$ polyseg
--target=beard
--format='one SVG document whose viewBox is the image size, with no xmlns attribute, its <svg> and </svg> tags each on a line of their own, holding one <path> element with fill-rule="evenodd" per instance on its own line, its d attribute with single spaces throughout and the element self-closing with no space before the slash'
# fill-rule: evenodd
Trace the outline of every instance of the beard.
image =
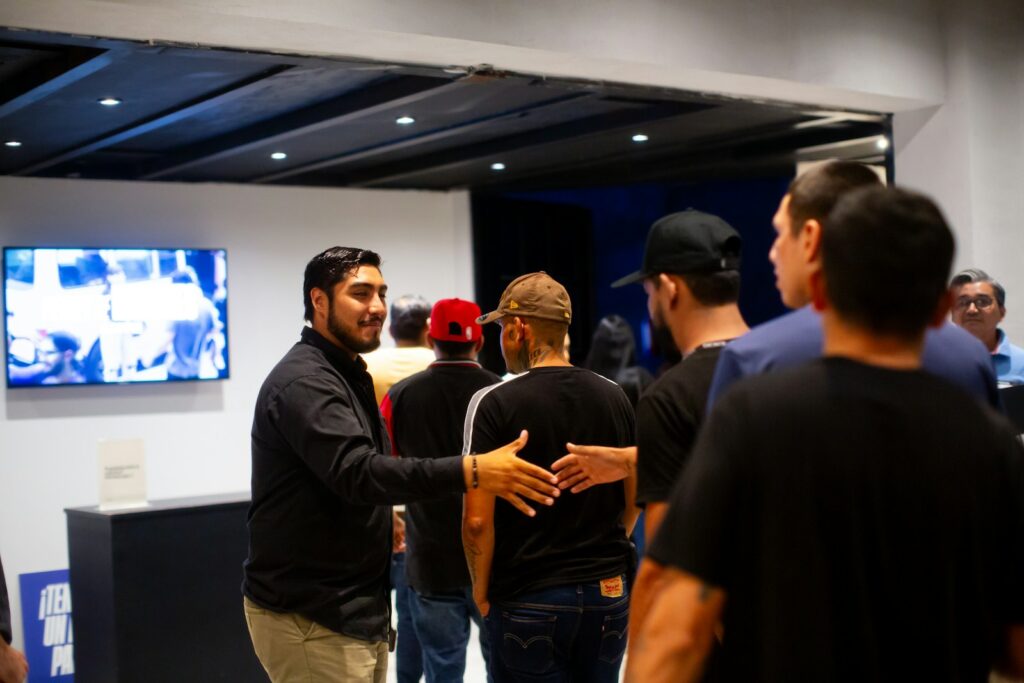
<svg viewBox="0 0 1024 683">
<path fill-rule="evenodd" d="M 370 339 L 363 338 L 359 333 L 359 322 L 354 325 L 345 323 L 332 308 L 327 321 L 327 328 L 346 348 L 355 353 L 366 353 L 377 349 L 380 345 L 380 330 Z M 370 320 L 379 321 L 383 324 L 383 318 L 374 317 Z"/>
<path fill-rule="evenodd" d="M 676 345 L 670 329 L 664 322 L 664 315 L 660 308 L 654 309 L 650 317 L 651 329 L 651 338 L 652 350 L 655 354 L 672 363 L 678 362 L 681 358 L 681 354 Z"/>
</svg>

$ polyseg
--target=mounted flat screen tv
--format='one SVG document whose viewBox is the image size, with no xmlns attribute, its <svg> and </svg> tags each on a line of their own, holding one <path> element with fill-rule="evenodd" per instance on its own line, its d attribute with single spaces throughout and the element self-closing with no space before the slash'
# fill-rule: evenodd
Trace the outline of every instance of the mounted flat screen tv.
<svg viewBox="0 0 1024 683">
<path fill-rule="evenodd" d="M 226 379 L 229 375 L 226 250 L 220 249 L 35 248 L 7 247 L 3 248 L 5 329 L 8 387 L 134 383 Z"/>
</svg>

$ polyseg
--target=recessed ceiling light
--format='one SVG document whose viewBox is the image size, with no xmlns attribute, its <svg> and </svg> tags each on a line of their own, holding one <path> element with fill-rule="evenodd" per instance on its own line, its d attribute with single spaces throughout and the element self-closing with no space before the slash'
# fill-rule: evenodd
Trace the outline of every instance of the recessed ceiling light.
<svg viewBox="0 0 1024 683">
<path fill-rule="evenodd" d="M 104 106 L 111 107 L 119 105 L 123 102 L 121 99 L 111 97 L 107 97 L 98 100 L 98 103 Z"/>
<path fill-rule="evenodd" d="M 5 146 L 14 148 L 22 146 L 21 142 L 17 140 L 8 140 L 4 142 Z"/>
<path fill-rule="evenodd" d="M 883 150 L 888 149 L 890 144 L 888 138 L 882 137 L 877 140 L 876 145 L 878 149 Z"/>
<path fill-rule="evenodd" d="M 413 117 L 405 115 L 400 117 L 396 119 L 396 123 L 400 125 L 408 125 L 412 124 L 416 121 Z"/>
<path fill-rule="evenodd" d="M 280 152 L 274 152 L 269 156 L 274 160 L 283 160 L 287 158 L 288 154 L 278 151 Z"/>
<path fill-rule="evenodd" d="M 506 165 L 500 162 L 496 162 L 491 164 L 490 168 L 494 171 L 502 171 L 506 169 Z"/>
<path fill-rule="evenodd" d="M 631 137 L 633 142 L 640 143 L 648 141 L 649 137 L 645 134 L 636 134 Z"/>
</svg>

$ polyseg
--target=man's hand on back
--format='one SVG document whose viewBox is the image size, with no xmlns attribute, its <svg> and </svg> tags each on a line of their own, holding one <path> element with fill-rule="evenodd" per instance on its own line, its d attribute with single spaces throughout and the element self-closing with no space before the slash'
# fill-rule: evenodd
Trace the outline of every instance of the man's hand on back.
<svg viewBox="0 0 1024 683">
<path fill-rule="evenodd" d="M 578 493 L 598 484 L 605 484 L 623 480 L 636 469 L 637 450 L 635 446 L 619 448 L 600 446 L 583 446 L 567 443 L 568 454 L 553 463 L 552 468 L 557 474 L 559 489 L 571 488 L 571 493 Z"/>
<path fill-rule="evenodd" d="M 556 486 L 557 480 L 553 474 L 527 461 L 517 457 L 516 453 L 524 447 L 529 434 L 524 430 L 518 439 L 504 446 L 484 454 L 467 456 L 462 460 L 467 491 L 472 488 L 473 477 L 472 464 L 475 458 L 477 466 L 478 489 L 505 499 L 526 515 L 533 516 L 537 513 L 522 499 L 526 498 L 545 505 L 552 505 L 560 492 Z"/>
</svg>

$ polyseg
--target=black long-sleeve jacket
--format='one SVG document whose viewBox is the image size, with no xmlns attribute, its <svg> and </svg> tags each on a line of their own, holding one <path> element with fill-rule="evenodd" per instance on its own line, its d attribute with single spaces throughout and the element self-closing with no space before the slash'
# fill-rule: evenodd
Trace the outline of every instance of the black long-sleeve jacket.
<svg viewBox="0 0 1024 683">
<path fill-rule="evenodd" d="M 250 600 L 271 611 L 299 613 L 337 632 L 368 641 L 386 641 L 389 628 L 389 570 L 391 547 L 391 504 L 430 499 L 465 489 L 461 457 L 420 460 L 391 457 L 388 437 L 374 399 L 372 381 L 361 359 L 354 360 L 308 326 L 300 339 L 268 375 L 258 395 L 252 431 L 252 501 L 248 516 L 249 555 L 244 564 L 243 592 Z"/>
</svg>

